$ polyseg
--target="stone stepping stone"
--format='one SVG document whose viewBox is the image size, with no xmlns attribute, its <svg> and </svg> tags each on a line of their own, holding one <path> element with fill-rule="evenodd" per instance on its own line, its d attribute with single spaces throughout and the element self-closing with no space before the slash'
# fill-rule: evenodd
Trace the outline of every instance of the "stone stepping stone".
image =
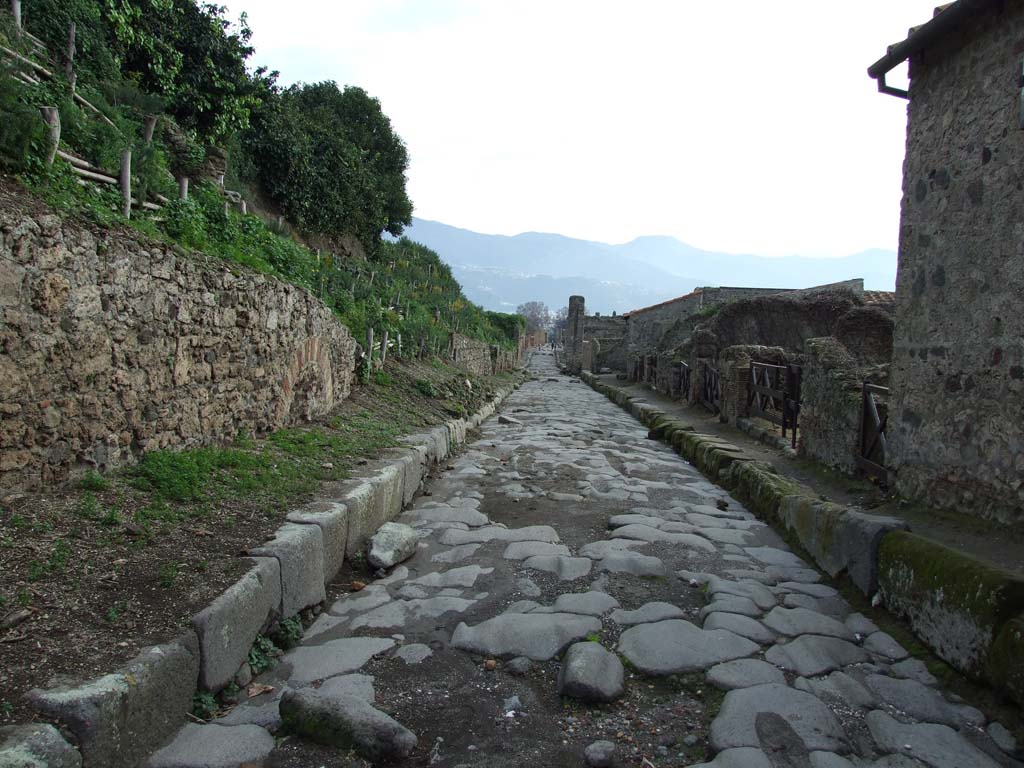
<svg viewBox="0 0 1024 768">
<path fill-rule="evenodd" d="M 863 649 L 842 639 L 815 635 L 805 635 L 783 645 L 776 645 L 767 651 L 766 660 L 786 670 L 793 671 L 804 677 L 814 677 L 848 665 L 868 661 L 868 655 Z"/>
<path fill-rule="evenodd" d="M 648 546 L 648 542 L 641 541 L 633 539 L 620 539 L 615 538 L 608 540 L 603 540 L 589 543 L 584 545 L 580 551 L 581 556 L 588 557 L 592 559 L 599 560 L 611 554 L 616 553 L 627 552 L 634 548 Z"/>
<path fill-rule="evenodd" d="M 560 555 L 567 556 L 571 555 L 569 548 L 562 544 L 556 544 L 545 542 L 523 541 L 510 543 L 503 553 L 503 558 L 511 560 L 522 560 L 539 555 Z"/>
<path fill-rule="evenodd" d="M 730 506 L 724 510 L 720 510 L 715 506 L 704 504 L 697 504 L 689 505 L 689 508 L 692 512 L 714 518 L 746 520 L 754 520 L 753 516 L 740 506 L 730 503 Z"/>
<path fill-rule="evenodd" d="M 317 690 L 330 695 L 347 695 L 354 696 L 372 704 L 375 700 L 374 676 L 357 673 L 337 676 L 324 681 Z"/>
<path fill-rule="evenodd" d="M 439 540 L 441 544 L 448 546 L 455 546 L 471 543 L 486 543 L 493 540 L 510 542 L 517 541 L 543 541 L 551 543 L 558 543 L 560 539 L 555 529 L 549 526 L 540 525 L 513 529 L 506 528 L 499 526 L 488 526 L 466 531 L 451 529 L 444 531 Z"/>
<path fill-rule="evenodd" d="M 823 678 L 813 678 L 809 679 L 800 677 L 794 681 L 794 687 L 812 694 L 823 700 L 837 702 L 848 708 L 868 710 L 875 706 L 876 698 L 871 692 L 853 677 L 841 671 L 836 671 Z"/>
<path fill-rule="evenodd" d="M 746 547 L 745 552 L 763 564 L 787 568 L 797 568 L 808 569 L 808 564 L 800 558 L 791 552 L 772 547 Z"/>
<path fill-rule="evenodd" d="M 719 629 L 726 630 L 763 645 L 774 643 L 777 635 L 755 619 L 738 614 L 721 612 L 715 612 L 707 615 L 703 622 L 703 628 L 708 630 Z"/>
<path fill-rule="evenodd" d="M 866 676 L 865 685 L 876 694 L 882 702 L 918 720 L 925 722 L 943 724 L 958 728 L 964 725 L 979 727 L 985 724 L 985 717 L 981 712 L 972 707 L 950 703 L 936 690 L 912 679 L 894 678 L 878 674 Z"/>
<path fill-rule="evenodd" d="M 249 724 L 233 726 L 188 723 L 179 730 L 172 741 L 151 756 L 146 768 L 182 768 L 186 766 L 200 768 L 235 768 L 244 763 L 263 764 L 275 746 L 275 740 L 267 731 L 256 725 Z"/>
<path fill-rule="evenodd" d="M 621 538 L 631 538 L 652 543 L 663 543 L 676 544 L 712 553 L 717 551 L 712 543 L 705 538 L 694 534 L 664 532 L 646 525 L 632 524 L 621 527 L 615 530 L 615 536 Z"/>
<path fill-rule="evenodd" d="M 434 588 L 460 587 L 467 588 L 472 587 L 480 575 L 488 575 L 494 571 L 493 567 L 484 567 L 475 564 L 452 569 L 445 571 L 433 572 L 409 581 L 408 584 Z"/>
<path fill-rule="evenodd" d="M 753 748 L 735 748 L 719 752 L 711 762 L 695 764 L 689 768 L 773 768 L 772 764 L 762 750 Z"/>
<path fill-rule="evenodd" d="M 463 544 L 433 555 L 430 562 L 448 564 L 453 564 L 471 557 L 482 544 Z"/>
<path fill-rule="evenodd" d="M 299 685 L 355 671 L 367 663 L 370 659 L 394 646 L 396 642 L 389 638 L 353 637 L 335 640 L 316 646 L 301 646 L 285 654 L 281 661 L 292 666 L 288 683 Z"/>
<path fill-rule="evenodd" d="M 667 620 L 658 622 L 638 625 L 624 631 L 619 640 L 618 649 L 637 669 L 646 674 L 661 676 L 683 672 L 703 670 L 722 662 L 751 655 L 761 650 L 756 643 L 725 630 L 704 630 L 685 620 Z"/>
<path fill-rule="evenodd" d="M 762 610 L 768 610 L 777 605 L 777 600 L 772 591 L 762 584 L 756 583 L 729 581 L 715 577 L 708 580 L 708 592 L 715 600 L 721 595 L 730 595 L 749 599 Z"/>
<path fill-rule="evenodd" d="M 722 750 L 740 747 L 761 747 L 757 724 L 759 714 L 771 713 L 782 718 L 803 742 L 807 749 L 813 751 L 841 752 L 847 749 L 845 735 L 841 725 L 829 708 L 813 695 L 779 684 L 773 683 L 730 691 L 726 695 L 721 708 L 710 727 L 710 742 L 713 749 Z"/>
<path fill-rule="evenodd" d="M 649 602 L 635 610 L 616 610 L 610 616 L 611 621 L 622 626 L 629 626 L 655 622 L 672 619 L 681 619 L 685 617 L 684 612 L 676 606 L 665 602 Z"/>
<path fill-rule="evenodd" d="M 433 655 L 433 651 L 428 645 L 422 644 L 410 644 L 401 647 L 395 653 L 395 657 L 410 665 L 416 665 Z"/>
<path fill-rule="evenodd" d="M 765 524 L 759 521 L 709 515 L 700 513 L 691 513 L 686 515 L 686 521 L 700 528 L 726 528 L 742 530 L 748 530 L 758 527 L 765 527 Z"/>
<path fill-rule="evenodd" d="M 627 551 L 610 553 L 598 562 L 598 572 L 625 573 L 640 577 L 667 577 L 668 571 L 664 564 L 659 558 Z"/>
<path fill-rule="evenodd" d="M 723 595 L 701 609 L 700 616 L 702 620 L 710 614 L 718 612 L 738 614 L 754 618 L 762 616 L 763 612 L 753 601 L 748 598 L 729 595 Z"/>
<path fill-rule="evenodd" d="M 892 661 L 899 661 L 907 658 L 909 654 L 897 641 L 888 634 L 884 632 L 879 631 L 869 635 L 863 644 L 865 649 L 870 652 L 883 657 Z"/>
<path fill-rule="evenodd" d="M 765 626 L 781 635 L 792 637 L 803 635 L 820 635 L 834 637 L 850 641 L 854 641 L 854 635 L 843 623 L 823 614 L 804 608 L 791 608 L 775 607 L 762 620 Z"/>
<path fill-rule="evenodd" d="M 559 595 L 550 611 L 596 616 L 600 616 L 620 606 L 619 600 L 601 591 L 592 590 L 584 593 L 568 593 Z"/>
<path fill-rule="evenodd" d="M 754 580 L 767 585 L 775 585 L 776 579 L 769 576 L 766 572 L 747 568 L 748 569 L 727 569 L 723 572 L 733 579 L 739 580 L 740 579 Z"/>
<path fill-rule="evenodd" d="M 354 630 L 363 628 L 380 629 L 392 629 L 404 627 L 409 621 L 427 618 L 436 618 L 448 612 L 462 613 L 474 605 L 477 601 L 450 596 L 439 595 L 428 599 L 398 600 L 361 615 L 351 621 L 350 629 Z"/>
<path fill-rule="evenodd" d="M 601 630 L 601 622 L 595 617 L 564 613 L 529 614 L 503 614 L 483 622 L 474 627 L 461 623 L 457 626 L 450 642 L 452 647 L 488 656 L 508 658 L 522 656 L 535 661 L 546 661 L 556 656 L 571 644 Z"/>
<path fill-rule="evenodd" d="M 761 660 L 753 659 L 739 659 L 716 665 L 708 670 L 707 675 L 708 683 L 722 690 L 730 690 L 771 683 L 785 684 L 785 675 L 776 667 Z"/>
<path fill-rule="evenodd" d="M 699 534 L 715 542 L 726 544 L 743 545 L 751 542 L 755 537 L 751 532 L 734 529 L 722 528 L 700 528 Z"/>
<path fill-rule="evenodd" d="M 902 724 L 882 711 L 877 710 L 867 713 L 865 721 L 876 744 L 883 753 L 904 755 L 915 759 L 932 768 L 997 768 L 998 764 L 986 754 L 975 747 L 956 731 L 944 725 L 930 724 Z"/>
<path fill-rule="evenodd" d="M 564 655 L 557 681 L 558 694 L 586 702 L 609 703 L 621 697 L 625 693 L 623 665 L 618 656 L 604 648 L 599 642 L 579 642 L 570 646 Z"/>
<path fill-rule="evenodd" d="M 589 574 L 593 563 L 591 559 L 583 557 L 571 557 L 556 555 L 536 555 L 523 560 L 523 567 L 553 573 L 561 580 L 565 581 L 579 579 Z"/>
<path fill-rule="evenodd" d="M 778 584 L 779 588 L 794 592 L 798 592 L 816 598 L 831 598 L 840 596 L 838 591 L 832 587 L 824 584 L 816 583 L 804 583 L 793 581 L 784 581 Z"/>
</svg>

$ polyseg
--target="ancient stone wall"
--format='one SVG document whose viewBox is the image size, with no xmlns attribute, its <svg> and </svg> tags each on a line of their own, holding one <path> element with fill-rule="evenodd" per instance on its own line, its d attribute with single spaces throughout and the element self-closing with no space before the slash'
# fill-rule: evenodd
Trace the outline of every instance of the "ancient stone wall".
<svg viewBox="0 0 1024 768">
<path fill-rule="evenodd" d="M 518 349 L 508 349 L 500 347 L 456 333 L 451 335 L 449 345 L 449 354 L 454 364 L 472 373 L 483 376 L 509 371 L 518 366 L 520 362 L 520 354 Z"/>
<path fill-rule="evenodd" d="M 28 209 L 21 197 L 4 195 L 0 217 L 0 488 L 29 488 L 66 479 L 77 469 L 102 469 L 134 461 L 143 451 L 198 445 L 232 438 L 242 432 L 263 432 L 326 412 L 348 395 L 356 346 L 348 331 L 321 302 L 306 291 L 252 271 L 150 241 L 129 230 L 105 230 L 99 234 L 40 209 Z"/>
<path fill-rule="evenodd" d="M 938 47 L 912 61 L 907 148 L 904 170 L 889 445 L 899 491 L 927 501 L 1007 522 L 1024 522 L 1024 285 L 1024 197 L 1020 175 L 1024 160 L 1024 134 L 1019 123 L 1021 50 L 1024 37 L 1024 5 L 1011 2 L 976 17 Z"/>
<path fill-rule="evenodd" d="M 584 324 L 584 336 L 586 340 L 598 342 L 593 349 L 592 363 L 595 370 L 609 369 L 615 371 L 626 371 L 625 341 L 626 325 L 626 320 L 624 316 L 596 316 L 586 316 Z"/>
</svg>

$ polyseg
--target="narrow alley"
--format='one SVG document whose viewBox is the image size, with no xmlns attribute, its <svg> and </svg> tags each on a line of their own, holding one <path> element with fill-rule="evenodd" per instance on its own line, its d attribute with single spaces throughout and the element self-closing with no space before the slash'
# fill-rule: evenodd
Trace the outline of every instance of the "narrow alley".
<svg viewBox="0 0 1024 768">
<path fill-rule="evenodd" d="M 152 760 L 156 767 L 188 764 L 186 755 L 218 750 L 248 756 L 280 722 L 317 721 L 311 713 L 338 700 L 362 699 L 398 722 L 373 725 L 380 763 L 423 766 L 570 766 L 589 765 L 841 768 L 845 766 L 976 768 L 1017 765 L 987 737 L 981 711 L 945 697 L 924 664 L 857 612 L 774 532 L 668 448 L 650 439 L 640 423 L 576 379 L 558 374 L 552 355 L 538 352 L 529 366 L 534 377 L 508 398 L 500 411 L 399 520 L 422 531 L 416 554 L 385 576 L 329 606 L 277 668 L 258 680 L 274 689 L 243 704 L 219 721 L 222 730 L 192 724 Z M 362 764 L 296 735 L 272 745 L 268 763 L 279 768 Z"/>
</svg>

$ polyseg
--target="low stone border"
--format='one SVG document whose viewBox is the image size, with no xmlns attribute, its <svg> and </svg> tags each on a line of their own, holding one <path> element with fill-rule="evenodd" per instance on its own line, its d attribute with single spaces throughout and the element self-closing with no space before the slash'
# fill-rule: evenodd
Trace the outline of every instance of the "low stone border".
<svg viewBox="0 0 1024 768">
<path fill-rule="evenodd" d="M 162 645 L 146 648 L 122 670 L 79 685 L 31 691 L 25 696 L 42 718 L 62 727 L 78 748 L 70 746 L 60 754 L 79 754 L 84 768 L 135 768 L 180 729 L 192 707 L 193 696 L 199 690 L 218 691 L 247 670 L 248 653 L 258 635 L 265 632 L 273 622 L 325 601 L 327 587 L 347 558 L 361 550 L 380 525 L 396 518 L 414 497 L 432 468 L 452 455 L 466 440 L 467 433 L 492 415 L 516 386 L 504 387 L 475 414 L 400 440 L 406 447 L 391 450 L 383 458 L 361 467 L 356 477 L 324 486 L 318 500 L 290 513 L 273 538 L 248 552 L 254 566 L 193 618 L 192 627 L 180 637 Z M 47 732 L 48 743 L 55 739 L 55 733 Z"/>
<path fill-rule="evenodd" d="M 770 465 L 745 455 L 742 449 L 717 436 L 705 435 L 619 388 L 603 382 L 586 371 L 580 376 L 586 383 L 628 411 L 650 429 L 650 436 L 664 441 L 707 476 L 739 497 L 757 516 L 788 532 L 829 576 L 846 574 L 857 588 L 868 596 L 880 595 L 886 608 L 908 622 L 916 636 L 952 667 L 995 688 L 1024 706 L 1024 586 L 1024 580 L 938 543 L 912 534 L 903 520 L 870 515 L 856 509 L 820 500 L 811 489 L 781 475 Z"/>
</svg>

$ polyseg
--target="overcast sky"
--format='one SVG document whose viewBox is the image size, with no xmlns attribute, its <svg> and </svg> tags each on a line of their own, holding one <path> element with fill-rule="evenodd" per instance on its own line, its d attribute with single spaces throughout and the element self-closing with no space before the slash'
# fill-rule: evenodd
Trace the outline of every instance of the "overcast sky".
<svg viewBox="0 0 1024 768">
<path fill-rule="evenodd" d="M 361 86 L 378 98 L 410 150 L 409 189 L 418 216 L 485 233 L 551 232 L 617 244 L 641 235 L 668 234 L 705 249 L 775 255 L 840 256 L 871 247 L 896 249 L 907 103 L 878 93 L 864 70 L 909 28 L 930 18 L 936 0 L 779 0 L 614 0 L 227 0 L 231 14 L 247 11 L 254 34 L 255 63 L 281 71 L 281 83 L 329 80 Z"/>
</svg>

